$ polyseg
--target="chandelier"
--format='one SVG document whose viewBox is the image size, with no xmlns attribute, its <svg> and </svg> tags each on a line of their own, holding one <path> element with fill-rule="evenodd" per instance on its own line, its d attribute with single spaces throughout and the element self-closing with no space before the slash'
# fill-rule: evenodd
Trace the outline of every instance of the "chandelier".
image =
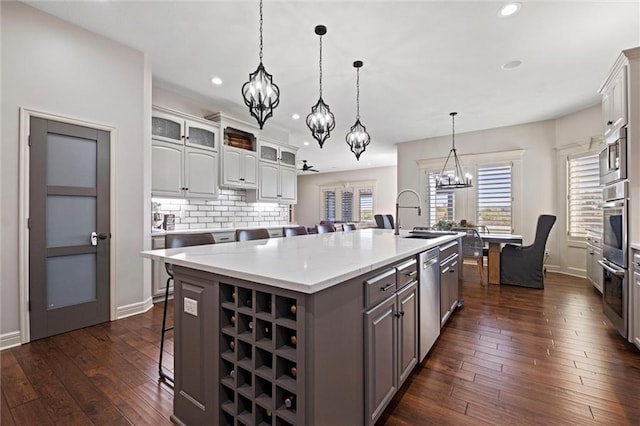
<svg viewBox="0 0 640 426">
<path fill-rule="evenodd" d="M 455 130 L 454 123 L 457 112 L 452 112 L 449 114 L 452 118 L 452 147 L 447 158 L 440 174 L 435 176 L 436 182 L 436 189 L 445 190 L 465 188 L 472 187 L 472 176 L 468 173 L 464 173 L 456 152 L 455 143 Z M 454 167 L 452 172 L 447 170 L 448 161 L 453 157 Z"/>
<path fill-rule="evenodd" d="M 242 86 L 242 94 L 245 104 L 249 107 L 250 113 L 257 121 L 261 129 L 268 118 L 272 116 L 274 109 L 278 106 L 280 92 L 278 87 L 272 80 L 272 75 L 267 72 L 262 62 L 263 58 L 263 2 L 260 0 L 259 51 L 259 56 L 260 62 L 256 70 L 249 75 L 249 81 Z"/>
<path fill-rule="evenodd" d="M 358 60 L 353 63 L 353 65 L 357 72 L 357 107 L 356 122 L 350 129 L 346 136 L 346 141 L 352 151 L 355 155 L 357 160 L 359 161 L 360 155 L 363 153 L 370 142 L 370 136 L 367 132 L 365 126 L 361 124 L 359 112 L 359 69 L 363 66 L 363 62 Z"/>
<path fill-rule="evenodd" d="M 322 95 L 322 36 L 326 34 L 327 30 L 324 25 L 319 25 L 315 27 L 315 33 L 320 36 L 320 42 L 319 77 L 319 100 L 312 108 L 311 112 L 306 119 L 306 123 L 312 134 L 313 138 L 317 140 L 321 149 L 325 141 L 330 137 L 330 133 L 335 127 L 335 121 L 333 113 L 330 110 L 328 105 L 323 102 Z"/>
</svg>

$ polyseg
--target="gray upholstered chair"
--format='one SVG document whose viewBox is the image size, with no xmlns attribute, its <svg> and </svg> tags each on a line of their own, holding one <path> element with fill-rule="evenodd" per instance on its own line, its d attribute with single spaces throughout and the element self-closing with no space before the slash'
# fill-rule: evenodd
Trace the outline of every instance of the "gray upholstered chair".
<svg viewBox="0 0 640 426">
<path fill-rule="evenodd" d="M 263 228 L 256 228 L 254 229 L 240 229 L 236 231 L 235 235 L 236 241 L 247 241 L 265 239 L 269 239 L 270 235 L 267 229 Z"/>
<path fill-rule="evenodd" d="M 202 245 L 214 244 L 215 241 L 212 233 L 185 233 L 181 234 L 169 234 L 165 235 L 165 249 Z M 166 286 L 164 300 L 163 315 L 161 335 L 159 361 L 158 363 L 159 375 L 162 380 L 169 381 L 173 383 L 174 379 L 163 371 L 162 364 L 165 336 L 166 332 L 172 330 L 174 326 L 168 327 L 166 325 L 168 299 L 170 286 L 170 282 L 174 279 L 173 268 L 172 264 L 165 262 L 165 268 L 169 277 L 166 282 Z"/>
<path fill-rule="evenodd" d="M 302 235 L 308 235 L 307 228 L 303 226 L 298 226 L 296 227 L 287 227 L 283 228 L 283 233 L 285 237 L 288 237 Z"/>
<path fill-rule="evenodd" d="M 334 232 L 336 231 L 335 225 L 332 223 L 321 223 L 316 226 L 317 232 L 319 234 Z"/>
<path fill-rule="evenodd" d="M 384 215 L 380 214 L 373 215 L 375 220 L 378 228 L 387 229 L 394 229 L 394 219 L 392 215 L 388 214 Z"/>
<path fill-rule="evenodd" d="M 342 225 L 343 231 L 352 231 L 356 230 L 356 225 L 352 223 L 346 223 Z"/>
<path fill-rule="evenodd" d="M 484 244 L 480 235 L 475 228 L 453 228 L 450 230 L 458 232 L 464 232 L 467 234 L 462 237 L 462 258 L 467 259 L 474 260 L 478 267 L 478 271 L 480 275 L 481 285 L 484 286 L 483 250 L 483 246 Z"/>
<path fill-rule="evenodd" d="M 500 257 L 500 283 L 519 286 L 535 288 L 544 288 L 544 275 L 543 270 L 545 247 L 550 232 L 556 220 L 556 216 L 550 215 L 540 215 L 538 219 L 534 243 L 528 246 L 519 246 L 508 244 L 503 247 Z"/>
</svg>

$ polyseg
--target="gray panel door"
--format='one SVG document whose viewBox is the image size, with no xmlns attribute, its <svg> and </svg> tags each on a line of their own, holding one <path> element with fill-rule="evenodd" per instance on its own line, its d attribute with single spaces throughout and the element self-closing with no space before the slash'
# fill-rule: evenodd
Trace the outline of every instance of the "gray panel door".
<svg viewBox="0 0 640 426">
<path fill-rule="evenodd" d="M 415 282 L 397 293 L 400 315 L 399 319 L 398 346 L 399 352 L 398 356 L 399 366 L 399 379 L 398 388 L 402 385 L 417 363 L 418 359 L 418 308 L 417 285 Z"/>
<path fill-rule="evenodd" d="M 109 277 L 110 253 L 110 158 L 110 137 L 109 132 L 32 117 L 30 124 L 30 217 L 29 260 L 30 324 L 31 340 L 38 339 L 110 320 L 110 281 Z"/>
</svg>

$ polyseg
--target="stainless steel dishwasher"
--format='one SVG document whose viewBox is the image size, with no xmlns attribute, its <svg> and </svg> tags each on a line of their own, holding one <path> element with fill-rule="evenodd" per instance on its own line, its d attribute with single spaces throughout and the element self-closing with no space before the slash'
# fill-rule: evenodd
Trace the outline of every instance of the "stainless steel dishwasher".
<svg viewBox="0 0 640 426">
<path fill-rule="evenodd" d="M 440 315 L 439 248 L 436 247 L 418 255 L 418 265 L 420 273 L 419 280 L 419 309 L 420 321 L 419 361 L 422 362 L 440 334 Z"/>
</svg>

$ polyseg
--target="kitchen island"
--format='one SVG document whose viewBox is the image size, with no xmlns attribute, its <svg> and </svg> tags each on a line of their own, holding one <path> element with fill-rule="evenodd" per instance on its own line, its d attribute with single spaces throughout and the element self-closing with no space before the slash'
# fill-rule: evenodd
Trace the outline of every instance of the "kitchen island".
<svg viewBox="0 0 640 426">
<path fill-rule="evenodd" d="M 403 238 L 407 235 L 394 236 L 392 230 L 367 229 L 353 232 L 342 232 L 143 252 L 144 256 L 174 264 L 175 278 L 175 368 L 174 421 L 186 424 L 356 425 L 374 423 L 418 361 L 418 268 L 416 255 L 436 246 L 455 246 L 458 235 L 446 235 L 430 239 Z"/>
</svg>

